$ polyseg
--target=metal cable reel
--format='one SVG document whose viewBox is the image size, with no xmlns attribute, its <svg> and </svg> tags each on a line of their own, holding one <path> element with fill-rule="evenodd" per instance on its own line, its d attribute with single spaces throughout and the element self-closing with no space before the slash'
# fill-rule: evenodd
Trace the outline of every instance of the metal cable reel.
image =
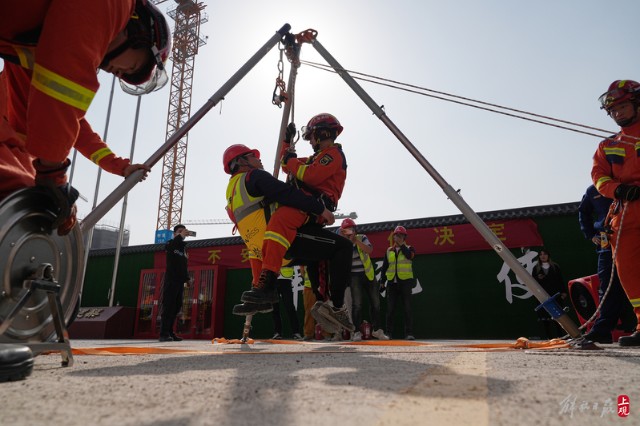
<svg viewBox="0 0 640 426">
<path fill-rule="evenodd" d="M 66 324 L 70 321 L 79 298 L 82 282 L 84 244 L 79 226 L 75 226 L 68 235 L 60 236 L 52 226 L 55 219 L 55 203 L 44 188 L 26 188 L 15 192 L 0 202 L 0 271 L 1 275 L 0 290 L 0 343 L 46 342 L 55 337 L 56 329 L 54 314 L 51 309 L 53 292 L 59 297 L 62 321 Z M 21 302 L 25 303 L 18 312 L 10 318 L 12 312 Z"/>
</svg>

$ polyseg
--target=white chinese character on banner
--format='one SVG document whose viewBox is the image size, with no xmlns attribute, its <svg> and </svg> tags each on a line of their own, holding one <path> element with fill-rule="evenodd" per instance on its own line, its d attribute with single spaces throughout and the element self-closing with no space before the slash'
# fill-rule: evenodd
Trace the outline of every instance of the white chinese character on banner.
<svg viewBox="0 0 640 426">
<path fill-rule="evenodd" d="M 504 282 L 505 288 L 505 297 L 509 304 L 513 303 L 513 297 L 521 299 L 527 299 L 533 296 L 532 294 L 526 286 L 519 281 L 518 277 L 514 274 L 510 274 L 511 269 L 505 262 L 496 278 L 501 282 Z M 539 252 L 533 251 L 529 251 L 521 257 L 517 259 L 529 273 L 532 273 L 534 265 L 534 260 Z M 519 290 L 519 294 L 514 294 L 514 289 Z M 515 283 L 511 280 L 513 275 Z"/>
<path fill-rule="evenodd" d="M 302 292 L 304 288 L 304 278 L 300 273 L 300 269 L 298 266 L 294 266 L 294 275 L 291 281 L 292 288 L 293 294 L 293 301 L 296 311 L 298 308 L 299 292 Z"/>
</svg>

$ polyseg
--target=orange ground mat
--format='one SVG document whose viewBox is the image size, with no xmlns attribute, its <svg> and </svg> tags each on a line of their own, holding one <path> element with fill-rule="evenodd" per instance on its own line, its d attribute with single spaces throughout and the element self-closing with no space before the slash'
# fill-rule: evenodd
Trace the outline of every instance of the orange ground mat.
<svg viewBox="0 0 640 426">
<path fill-rule="evenodd" d="M 257 340 L 260 342 L 276 344 L 312 344 L 316 343 L 333 344 L 337 346 L 351 345 L 362 346 L 383 346 L 387 347 L 402 346 L 429 347 L 436 350 L 459 350 L 463 348 L 475 349 L 482 351 L 517 351 L 527 349 L 562 349 L 571 347 L 565 340 L 559 339 L 537 342 L 531 342 L 526 338 L 522 337 L 511 343 L 462 344 L 418 342 L 420 341 L 390 340 L 368 340 L 355 342 L 347 341 L 332 342 L 322 341 L 305 342 L 290 340 Z M 135 346 L 120 346 L 122 347 L 72 348 L 73 355 L 129 355 L 168 354 L 223 354 L 208 351 Z M 211 344 L 242 344 L 241 339 L 214 338 Z M 250 338 L 246 344 L 253 344 L 257 341 Z"/>
</svg>

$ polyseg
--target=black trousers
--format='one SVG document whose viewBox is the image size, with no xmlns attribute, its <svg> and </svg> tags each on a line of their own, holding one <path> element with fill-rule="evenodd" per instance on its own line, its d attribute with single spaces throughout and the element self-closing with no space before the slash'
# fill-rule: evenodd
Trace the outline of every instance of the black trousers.
<svg viewBox="0 0 640 426">
<path fill-rule="evenodd" d="M 388 282 L 386 288 L 388 301 L 387 306 L 388 310 L 386 319 L 387 323 L 387 335 L 391 337 L 393 335 L 395 310 L 399 301 L 401 301 L 404 309 L 404 325 L 405 337 L 413 334 L 413 326 L 411 304 L 411 297 L 414 280 L 398 280 L 396 283 Z"/>
<path fill-rule="evenodd" d="M 288 279 L 278 279 L 277 286 L 277 290 L 290 324 L 292 333 L 300 333 L 300 327 L 298 318 L 293 299 L 292 280 Z M 274 325 L 274 331 L 277 333 L 282 335 L 282 321 L 280 313 L 280 303 L 274 303 L 272 313 Z"/>
<path fill-rule="evenodd" d="M 291 259 L 293 265 L 306 265 L 311 283 L 317 298 L 322 301 L 322 295 L 318 294 L 318 290 L 321 268 L 320 262 L 326 261 L 329 293 L 331 300 L 336 307 L 341 307 L 344 303 L 344 293 L 350 282 L 350 276 L 353 250 L 351 241 L 335 233 L 315 224 L 309 224 L 301 227 L 286 254 L 286 258 Z"/>
<path fill-rule="evenodd" d="M 363 319 L 362 309 L 363 303 L 363 294 L 367 295 L 369 302 L 369 311 L 372 327 L 372 331 L 382 328 L 381 318 L 379 284 L 377 280 L 369 281 L 364 272 L 352 273 L 350 285 L 352 300 L 352 309 L 353 323 L 358 331 Z"/>
<path fill-rule="evenodd" d="M 622 287 L 616 272 L 611 283 L 611 288 L 607 297 L 602 304 L 599 318 L 595 322 L 591 330 L 594 334 L 607 334 L 614 330 L 620 318 L 623 330 L 635 330 L 635 326 L 637 321 L 631 304 Z M 600 301 L 608 287 L 611 280 L 611 273 L 613 265 L 611 250 L 603 250 L 598 253 L 598 277 L 600 282 L 599 295 Z"/>
<path fill-rule="evenodd" d="M 168 279 L 170 278 L 165 278 L 165 280 L 162 291 L 161 318 L 161 323 L 160 334 L 164 336 L 168 335 L 174 332 L 174 327 L 177 315 L 181 309 L 183 296 L 184 282 Z"/>
</svg>

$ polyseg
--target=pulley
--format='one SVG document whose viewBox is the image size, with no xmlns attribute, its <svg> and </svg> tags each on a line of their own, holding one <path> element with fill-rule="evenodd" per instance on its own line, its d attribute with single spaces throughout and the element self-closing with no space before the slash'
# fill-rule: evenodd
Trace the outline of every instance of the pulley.
<svg viewBox="0 0 640 426">
<path fill-rule="evenodd" d="M 65 324 L 69 322 L 80 296 L 83 262 L 84 246 L 80 226 L 75 226 L 68 235 L 59 236 L 52 225 L 55 220 L 55 202 L 44 189 L 38 187 L 25 189 L 15 192 L 0 202 L 0 270 L 2 275 L 0 283 L 0 328 L 6 328 L 0 335 L 0 342 L 6 343 L 29 342 L 39 342 L 51 340 L 56 334 L 55 325 L 47 292 L 37 289 L 29 296 L 24 305 L 6 327 L 5 321 L 28 290 L 37 286 L 31 286 L 32 280 L 43 279 L 43 271 L 46 270 L 45 278 L 53 284 L 59 286 L 58 292 Z"/>
</svg>

